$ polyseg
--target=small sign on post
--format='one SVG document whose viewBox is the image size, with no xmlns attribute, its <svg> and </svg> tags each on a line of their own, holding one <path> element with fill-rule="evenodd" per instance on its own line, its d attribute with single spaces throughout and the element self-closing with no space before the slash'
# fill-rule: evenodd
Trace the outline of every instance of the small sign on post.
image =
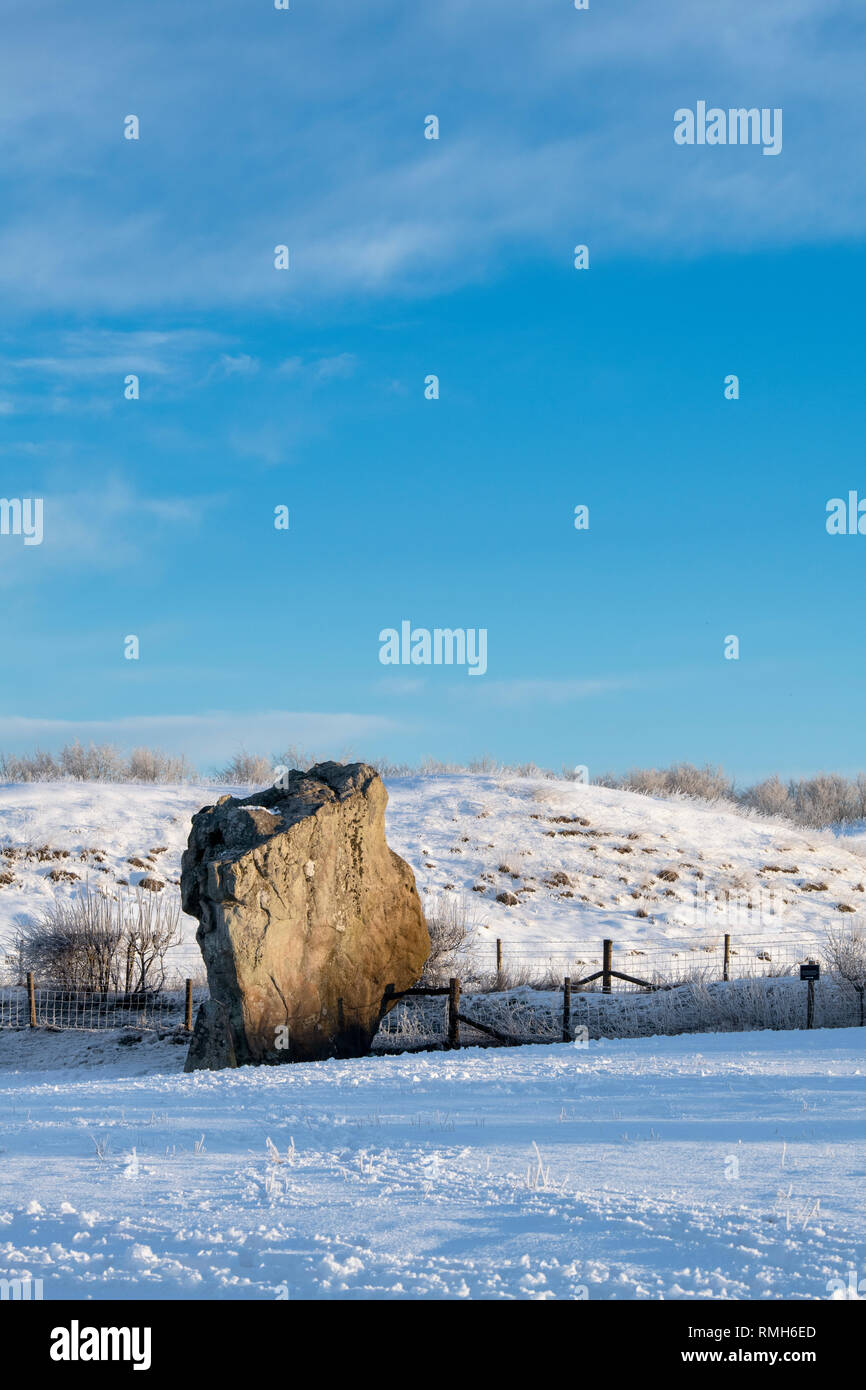
<svg viewBox="0 0 866 1390">
<path fill-rule="evenodd" d="M 810 961 L 800 964 L 800 981 L 806 981 L 808 986 L 807 999 L 807 1018 L 806 1027 L 811 1030 L 814 1026 L 814 991 L 815 981 L 820 978 L 820 966 L 818 962 Z"/>
</svg>

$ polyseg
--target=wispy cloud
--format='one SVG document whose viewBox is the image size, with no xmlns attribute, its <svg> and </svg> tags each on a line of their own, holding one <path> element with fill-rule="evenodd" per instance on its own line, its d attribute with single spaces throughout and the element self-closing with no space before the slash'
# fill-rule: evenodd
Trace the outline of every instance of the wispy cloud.
<svg viewBox="0 0 866 1390">
<path fill-rule="evenodd" d="M 394 673 L 393 677 L 382 679 L 376 682 L 374 687 L 378 695 L 396 699 L 408 696 L 420 695 L 428 689 L 429 682 L 423 677 L 404 676 Z"/>
<path fill-rule="evenodd" d="M 102 481 L 76 491 L 44 490 L 43 540 L 39 546 L 25 547 L 17 537 L 3 537 L 0 549 L 0 585 L 35 584 L 43 580 L 56 580 L 58 573 L 70 572 L 76 575 L 127 569 L 145 557 L 151 569 L 157 564 L 160 543 L 175 537 L 178 527 L 188 530 L 199 525 L 219 499 L 212 496 L 161 496 L 144 493 L 119 477 L 108 476 Z M 138 537 L 143 520 L 147 537 Z"/>
<path fill-rule="evenodd" d="M 374 739 L 400 728 L 393 720 L 368 714 L 267 709 L 244 712 L 217 710 L 178 715 L 132 715 L 119 718 L 80 720 L 42 718 L 10 714 L 0 716 L 0 747 L 10 752 L 39 746 L 52 749 L 77 738 L 84 742 L 110 742 L 126 749 L 138 744 L 157 746 L 170 753 L 183 753 L 206 769 L 241 749 L 273 756 L 294 745 L 325 756 L 345 750 L 353 741 Z"/>
<path fill-rule="evenodd" d="M 376 682 L 374 687 L 378 695 L 393 700 L 422 696 L 437 689 L 441 698 L 457 704 L 468 701 L 481 705 L 498 706 L 565 705 L 619 692 L 640 689 L 647 684 L 647 676 L 584 678 L 527 678 L 466 680 L 464 670 L 438 669 L 432 679 L 422 675 L 401 675 L 398 671 Z M 448 684 L 439 685 L 438 680 L 444 676 Z"/>
<path fill-rule="evenodd" d="M 221 340 L 221 335 L 211 332 L 179 329 L 171 332 L 141 331 L 125 332 L 107 329 L 88 329 L 61 333 L 57 344 L 59 350 L 51 354 L 0 358 L 0 372 L 8 377 L 18 374 L 58 377 L 74 381 L 110 375 L 118 376 L 129 372 L 163 376 L 183 370 L 199 354 Z"/>
<path fill-rule="evenodd" d="M 449 696 L 460 698 L 468 696 L 493 705 L 562 705 L 623 691 L 638 689 L 643 683 L 643 677 L 634 676 L 602 678 L 551 678 L 479 680 L 463 685 L 449 687 Z"/>
<path fill-rule="evenodd" d="M 241 456 L 251 458 L 271 468 L 291 461 L 295 442 L 294 436 L 287 427 L 276 424 L 267 424 L 257 427 L 232 430 L 227 441 L 231 449 Z"/>
<path fill-rule="evenodd" d="M 317 358 L 306 361 L 298 356 L 288 358 L 279 363 L 276 370 L 279 375 L 291 378 L 304 378 L 317 382 L 324 382 L 336 379 L 347 379 L 354 374 L 357 363 L 355 355 L 347 351 L 333 356 Z"/>
<path fill-rule="evenodd" d="M 511 258 L 542 257 L 565 265 L 574 240 L 593 238 L 605 254 L 667 255 L 851 239 L 866 230 L 866 173 L 849 136 L 859 101 L 863 20 L 851 7 L 820 0 L 733 0 L 723 8 L 696 10 L 692 0 L 669 0 L 658 23 L 648 25 L 641 0 L 579 13 L 558 0 L 496 0 L 444 0 L 432 7 L 378 0 L 356 15 L 348 5 L 324 22 L 317 6 L 272 16 L 268 24 L 239 22 L 235 0 L 213 0 L 206 35 L 196 14 L 162 0 L 150 0 L 145 24 L 128 27 L 117 10 L 97 0 L 100 23 L 85 29 L 76 13 L 55 16 L 46 31 L 38 7 L 18 5 L 6 24 L 0 71 L 0 156 L 21 190 L 0 231 L 0 287 L 8 304 L 37 308 L 248 304 L 293 315 L 310 297 L 352 292 L 421 294 L 493 274 Z M 784 107 L 787 134 L 781 159 L 754 159 L 749 149 L 682 150 L 672 144 L 673 111 L 698 95 L 720 103 Z M 123 141 L 120 127 L 131 100 L 143 123 L 140 142 Z M 272 248 L 283 241 L 292 246 L 292 271 L 275 272 Z M 423 140 L 422 119 L 431 110 L 441 118 L 440 141 Z M 192 72 L 186 57 L 194 44 L 201 60 Z"/>
<path fill-rule="evenodd" d="M 213 375 L 228 377 L 249 377 L 257 374 L 261 364 L 255 357 L 245 353 L 235 355 L 224 353 L 220 357 L 213 371 Z"/>
</svg>

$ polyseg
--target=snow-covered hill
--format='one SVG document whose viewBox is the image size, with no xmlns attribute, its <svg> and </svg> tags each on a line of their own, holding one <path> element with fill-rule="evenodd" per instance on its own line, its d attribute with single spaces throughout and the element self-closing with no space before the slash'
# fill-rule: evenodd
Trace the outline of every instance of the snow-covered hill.
<svg viewBox="0 0 866 1390">
<path fill-rule="evenodd" d="M 620 950 L 649 955 L 718 944 L 726 931 L 758 952 L 762 944 L 788 940 L 793 947 L 823 941 L 825 931 L 866 908 L 866 861 L 858 837 L 811 831 L 690 800 L 672 800 L 558 780 L 461 776 L 404 779 L 390 784 L 389 837 L 393 847 L 412 864 L 427 902 L 458 893 L 471 908 L 481 944 L 490 956 L 495 938 L 503 940 L 506 960 L 572 958 L 575 948 L 589 953 L 609 936 Z"/>
<path fill-rule="evenodd" d="M 547 779 L 458 775 L 401 778 L 389 781 L 388 835 L 391 846 L 413 866 L 427 909 L 450 902 L 473 922 L 482 962 L 493 964 L 496 937 L 503 941 L 506 962 L 595 959 L 602 937 L 613 937 L 618 950 L 648 957 L 645 969 L 662 949 L 682 953 L 716 945 L 729 930 L 741 952 L 753 954 L 787 940 L 793 948 L 820 942 L 827 927 L 851 920 L 850 912 L 866 909 L 866 869 L 861 838 L 797 828 L 692 801 L 651 798 L 628 792 Z M 86 881 L 108 885 L 148 879 L 175 893 L 191 814 L 231 788 L 212 786 L 154 786 L 64 782 L 0 786 L 0 950 L 9 944 L 17 921 L 40 911 L 55 895 L 75 895 Z M 186 948 L 175 955 L 179 970 L 199 963 L 192 919 L 184 919 Z"/>
</svg>

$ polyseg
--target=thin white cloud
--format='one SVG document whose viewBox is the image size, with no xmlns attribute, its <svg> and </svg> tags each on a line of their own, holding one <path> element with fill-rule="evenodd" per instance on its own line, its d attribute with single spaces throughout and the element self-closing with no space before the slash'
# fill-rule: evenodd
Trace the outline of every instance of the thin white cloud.
<svg viewBox="0 0 866 1390">
<path fill-rule="evenodd" d="M 8 305 L 105 308 L 255 304 L 292 315 L 310 297 L 347 292 L 425 294 L 498 273 L 510 258 L 542 258 L 567 266 L 573 242 L 592 239 L 598 254 L 663 256 L 834 242 L 866 231 L 866 166 L 860 156 L 861 20 L 854 7 L 825 0 L 736 0 L 717 8 L 670 0 L 651 24 L 642 0 L 577 12 L 563 0 L 439 1 L 435 7 L 374 0 L 360 11 L 339 5 L 326 25 L 317 6 L 293 10 L 289 46 L 270 28 L 236 25 L 236 0 L 212 0 L 208 28 L 167 0 L 150 0 L 145 25 L 129 27 L 107 4 L 87 36 L 75 11 L 42 25 L 39 7 L 19 5 L 5 26 L 0 89 L 0 155 L 22 191 L 0 230 L 0 291 Z M 751 149 L 677 149 L 673 143 L 673 112 L 703 96 L 718 104 L 783 107 L 786 143 L 778 160 Z M 120 125 L 132 93 L 142 121 L 141 142 L 123 142 Z M 292 270 L 275 272 L 272 249 L 285 241 L 292 251 Z M 441 118 L 440 141 L 424 141 L 421 124 L 429 111 Z M 86 148 L 89 176 L 69 194 L 69 170 L 79 168 Z M 144 199 L 156 177 L 166 196 Z M 263 122 L 260 112 L 276 109 L 285 119 Z M 228 87 L 235 98 L 229 111 L 219 101 Z M 193 41 L 200 60 L 191 68 L 186 58 Z M 202 160 L 202 139 L 215 154 Z"/>
<path fill-rule="evenodd" d="M 403 676 L 395 673 L 391 678 L 385 678 L 376 682 L 374 687 L 377 694 L 392 698 L 419 695 L 428 689 L 430 683 L 423 677 L 419 676 L 415 677 Z"/>
<path fill-rule="evenodd" d="M 607 678 L 551 678 L 486 680 L 478 679 L 464 686 L 449 686 L 449 696 L 453 697 L 467 694 L 485 703 L 504 706 L 531 704 L 560 705 L 622 691 L 640 688 L 643 682 L 640 677 L 611 677 Z"/>
<path fill-rule="evenodd" d="M 202 767 L 213 766 L 242 748 L 266 755 L 275 755 L 294 745 L 326 756 L 359 741 L 376 739 L 400 728 L 393 720 L 378 716 L 346 712 L 289 711 L 268 709 L 245 712 L 211 710 L 196 714 L 124 716 L 120 718 L 81 720 L 42 718 L 19 715 L 0 715 L 0 745 L 5 751 L 26 750 L 38 746 L 52 749 L 77 738 L 84 743 L 113 743 L 125 749 L 138 745 L 156 746 L 172 754 L 183 754 Z"/>
<path fill-rule="evenodd" d="M 295 377 L 303 370 L 303 359 L 299 356 L 293 356 L 282 361 L 276 368 L 278 374 L 289 377 Z"/>
<path fill-rule="evenodd" d="M 290 461 L 294 444 L 294 437 L 290 437 L 285 427 L 267 424 L 253 429 L 233 430 L 230 434 L 228 440 L 229 447 L 239 454 L 259 461 L 267 467 L 275 467 Z"/>
<path fill-rule="evenodd" d="M 125 332 L 103 329 L 86 329 L 61 334 L 57 346 L 61 349 L 50 354 L 0 358 L 0 371 L 8 376 L 16 374 L 47 376 L 77 381 L 108 375 L 121 375 L 128 372 L 164 376 L 180 371 L 199 353 L 220 341 L 220 336 L 214 333 L 179 329 L 171 332 L 148 331 Z M 225 355 L 220 360 L 228 362 L 252 359 L 232 359 Z"/>
<path fill-rule="evenodd" d="M 344 352 L 334 356 L 318 359 L 313 365 L 314 372 L 317 379 L 321 381 L 336 379 L 345 379 L 353 375 L 356 364 L 356 358 L 352 353 Z"/>
<path fill-rule="evenodd" d="M 224 353 L 220 357 L 214 369 L 214 374 L 229 377 L 248 377 L 258 374 L 260 364 L 257 358 L 245 353 L 235 355 Z"/>
<path fill-rule="evenodd" d="M 4 537 L 0 552 L 0 586 L 31 585 L 45 579 L 55 580 L 58 573 L 107 572 L 127 569 L 146 555 L 149 566 L 156 566 L 160 542 L 176 538 L 176 527 L 192 528 L 200 524 L 210 508 L 219 503 L 218 497 L 146 495 L 119 477 L 106 477 L 102 482 L 71 493 L 47 488 L 40 490 L 43 502 L 43 541 L 37 546 L 25 546 L 18 536 Z M 147 522 L 144 534 L 140 535 L 142 518 Z"/>
<path fill-rule="evenodd" d="M 305 361 L 298 355 L 286 359 L 279 363 L 276 369 L 278 375 L 293 378 L 305 377 L 316 382 L 324 382 L 336 379 L 346 379 L 353 376 L 358 361 L 353 353 L 344 352 L 333 356 L 316 358 Z"/>
</svg>

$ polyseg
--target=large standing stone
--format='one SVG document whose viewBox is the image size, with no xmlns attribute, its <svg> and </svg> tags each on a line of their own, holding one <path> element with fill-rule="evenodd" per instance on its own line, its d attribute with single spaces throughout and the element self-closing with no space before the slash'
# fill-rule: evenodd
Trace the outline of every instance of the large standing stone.
<svg viewBox="0 0 866 1390">
<path fill-rule="evenodd" d="M 227 796 L 196 814 L 182 863 L 181 890 L 184 911 L 199 919 L 197 937 L 206 965 L 212 1006 L 199 1015 L 185 1070 L 200 1068 L 359 1055 L 367 1051 L 381 1016 L 381 1000 L 387 984 L 403 990 L 417 981 L 430 951 L 430 941 L 411 868 L 386 845 L 384 820 L 387 792 L 377 773 L 368 765 L 327 763 L 287 775 L 285 788 L 273 787 L 243 799 Z"/>
</svg>

